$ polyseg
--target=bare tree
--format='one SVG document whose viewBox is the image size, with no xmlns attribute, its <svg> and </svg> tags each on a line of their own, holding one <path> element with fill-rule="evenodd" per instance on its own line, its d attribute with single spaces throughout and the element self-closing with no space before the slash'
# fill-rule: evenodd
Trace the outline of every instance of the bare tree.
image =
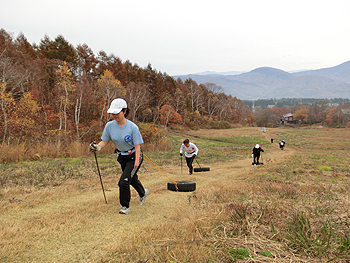
<svg viewBox="0 0 350 263">
<path fill-rule="evenodd" d="M 14 99 L 12 98 L 12 94 L 6 92 L 6 83 L 0 83 L 0 104 L 2 112 L 4 125 L 3 136 L 2 143 L 4 143 L 6 139 L 8 132 L 8 116 L 9 108 L 13 103 Z"/>
<path fill-rule="evenodd" d="M 127 89 L 127 98 L 128 104 L 132 110 L 132 115 L 131 120 L 135 121 L 136 120 L 137 112 L 144 106 L 148 104 L 149 98 L 149 94 L 147 84 L 137 83 L 132 82 L 128 84 Z"/>
<path fill-rule="evenodd" d="M 75 115 L 74 113 L 75 119 L 75 123 L 77 135 L 77 140 L 81 139 L 80 138 L 79 129 L 80 118 L 81 110 L 82 101 L 83 97 L 83 90 L 81 87 L 78 92 L 79 92 L 77 99 L 76 97 L 75 110 Z"/>
<path fill-rule="evenodd" d="M 171 97 L 168 93 L 162 93 L 157 102 L 157 104 L 154 108 L 153 115 L 153 124 L 156 124 L 159 119 L 160 115 L 160 110 L 162 105 L 166 104 L 167 102 Z"/>
<path fill-rule="evenodd" d="M 189 92 L 189 97 L 191 101 L 191 110 L 193 114 L 195 110 L 199 112 L 201 110 L 202 102 L 202 89 L 194 82 L 190 79 L 187 83 L 188 84 Z"/>
<path fill-rule="evenodd" d="M 100 121 L 100 125 L 104 124 L 103 118 L 104 120 L 105 113 L 112 100 L 119 96 L 119 97 L 123 97 L 124 96 L 126 91 L 120 81 L 116 79 L 111 71 L 107 70 L 105 70 L 103 74 L 98 80 L 98 85 L 100 92 L 101 97 L 103 98 L 103 106 L 101 110 Z"/>
<path fill-rule="evenodd" d="M 28 86 L 30 75 L 28 69 L 25 69 L 12 59 L 6 55 L 6 48 L 0 55 L 0 78 L 2 83 L 7 83 L 6 87 L 7 91 L 11 93 L 13 97 L 19 97 L 26 93 Z"/>
<path fill-rule="evenodd" d="M 69 70 L 68 65 L 64 62 L 63 66 L 57 71 L 57 80 L 56 85 L 55 85 L 59 92 L 59 99 L 60 103 L 59 107 L 60 113 L 59 117 L 60 123 L 59 130 L 62 130 L 63 123 L 64 125 L 64 130 L 66 133 L 67 129 L 67 119 L 68 121 L 67 111 L 70 103 L 69 98 L 69 94 L 74 91 L 75 85 L 72 74 Z"/>
<path fill-rule="evenodd" d="M 180 113 L 183 108 L 184 105 L 184 101 L 185 99 L 182 92 L 180 88 L 177 88 L 175 94 L 174 103 L 173 101 L 174 109 L 177 113 Z"/>
<path fill-rule="evenodd" d="M 212 118 L 215 112 L 219 110 L 219 101 L 218 94 L 222 93 L 223 90 L 221 86 L 218 86 L 214 83 L 208 83 L 210 82 L 204 84 L 208 91 L 206 102 L 207 100 L 207 111 L 210 119 L 211 118 Z"/>
</svg>

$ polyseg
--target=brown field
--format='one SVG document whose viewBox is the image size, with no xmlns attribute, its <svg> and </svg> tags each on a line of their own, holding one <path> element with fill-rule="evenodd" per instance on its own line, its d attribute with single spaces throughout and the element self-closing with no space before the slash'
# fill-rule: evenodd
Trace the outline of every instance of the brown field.
<svg viewBox="0 0 350 263">
<path fill-rule="evenodd" d="M 330 129 L 319 127 L 294 129 L 279 128 L 269 129 L 263 134 L 259 128 L 239 128 L 224 130 L 203 130 L 171 134 L 174 146 L 170 152 L 145 152 L 160 168 L 167 175 L 174 180 L 191 180 L 196 182 L 197 188 L 195 192 L 175 192 L 167 190 L 168 179 L 150 164 L 146 162 L 140 172 L 139 177 L 144 186 L 151 191 L 144 206 L 139 206 L 136 191 L 132 190 L 131 212 L 127 215 L 118 214 L 119 206 L 117 184 L 120 172 L 114 156 L 102 152 L 98 157 L 108 203 L 105 204 L 93 157 L 71 160 L 59 160 L 44 160 L 13 165 L 1 165 L 0 207 L 0 262 L 203 262 L 350 262 L 350 199 L 349 190 L 350 174 L 349 161 L 350 129 Z M 181 174 L 178 147 L 185 136 L 200 146 L 198 159 L 202 166 L 210 166 L 210 171 L 188 175 L 184 163 Z M 249 142 L 249 138 L 256 138 L 264 149 L 263 158 L 264 165 L 255 167 L 251 165 L 250 151 L 255 144 Z M 278 147 L 278 140 L 286 139 L 286 148 L 282 152 Z M 42 174 L 40 169 L 46 170 L 46 178 L 30 179 L 37 174 Z M 59 172 L 71 175 L 58 177 Z M 243 141 L 229 141 L 239 137 Z M 274 138 L 276 143 L 270 144 L 270 138 Z M 30 165 L 36 165 L 34 169 L 30 169 Z"/>
</svg>

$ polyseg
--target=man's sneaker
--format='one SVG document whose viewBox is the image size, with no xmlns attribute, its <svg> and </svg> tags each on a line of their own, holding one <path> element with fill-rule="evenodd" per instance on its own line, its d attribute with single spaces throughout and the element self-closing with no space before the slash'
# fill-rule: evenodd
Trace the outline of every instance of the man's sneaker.
<svg viewBox="0 0 350 263">
<path fill-rule="evenodd" d="M 119 212 L 121 214 L 128 214 L 130 211 L 130 209 L 126 207 L 122 207 Z"/>
<path fill-rule="evenodd" d="M 149 194 L 149 190 L 147 189 L 145 189 L 145 193 L 144 196 L 139 199 L 139 205 L 144 205 L 146 202 L 146 198 L 148 195 Z"/>
</svg>

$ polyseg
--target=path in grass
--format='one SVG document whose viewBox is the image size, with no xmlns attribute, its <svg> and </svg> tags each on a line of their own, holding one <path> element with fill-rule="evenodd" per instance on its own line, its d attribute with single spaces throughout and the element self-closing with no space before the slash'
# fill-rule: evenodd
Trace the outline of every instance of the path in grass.
<svg viewBox="0 0 350 263">
<path fill-rule="evenodd" d="M 118 244 L 127 244 L 131 237 L 136 236 L 150 228 L 159 226 L 164 220 L 173 220 L 180 216 L 181 208 L 188 205 L 188 193 L 168 191 L 166 187 L 168 179 L 155 169 L 148 165 L 148 171 L 140 176 L 141 181 L 151 192 L 144 207 L 137 204 L 138 198 L 134 189 L 132 193 L 131 212 L 127 215 L 119 215 L 118 211 L 120 207 L 117 200 L 118 190 L 116 186 L 117 180 L 116 176 L 107 176 L 104 180 L 108 204 L 104 203 L 103 196 L 98 182 L 71 181 L 58 187 L 52 187 L 46 191 L 22 193 L 20 197 L 8 195 L 1 200 L 6 208 L 6 214 L 2 213 L 0 217 L 0 224 L 2 231 L 0 238 L 0 261 L 5 262 L 98 262 L 111 256 Z M 237 161 L 211 164 L 209 172 L 196 173 L 190 176 L 185 173 L 181 174 L 179 166 L 163 166 L 162 170 L 174 180 L 192 180 L 196 182 L 197 188 L 196 193 L 201 194 L 208 187 L 222 180 L 245 180 L 254 174 L 255 169 L 264 169 L 277 163 L 286 160 L 295 153 L 295 150 L 287 147 L 284 151 L 279 150 L 278 144 L 274 144 L 270 149 L 264 153 L 264 165 L 255 167 L 251 165 L 252 158 L 241 159 Z M 11 203 L 7 201 L 13 198 L 21 199 L 21 203 Z"/>
</svg>

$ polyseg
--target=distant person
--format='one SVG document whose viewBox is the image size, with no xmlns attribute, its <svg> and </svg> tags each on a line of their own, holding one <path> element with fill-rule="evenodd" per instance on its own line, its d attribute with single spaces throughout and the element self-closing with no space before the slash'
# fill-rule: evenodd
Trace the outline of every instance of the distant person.
<svg viewBox="0 0 350 263">
<path fill-rule="evenodd" d="M 281 150 L 283 150 L 285 145 L 285 141 L 283 139 L 279 144 Z"/>
<path fill-rule="evenodd" d="M 261 163 L 259 163 L 260 156 L 260 152 L 264 152 L 265 151 L 261 148 L 259 144 L 256 144 L 252 151 L 253 157 L 254 158 L 253 165 L 257 165 Z"/>
<path fill-rule="evenodd" d="M 193 143 L 189 142 L 189 139 L 185 139 L 183 142 L 183 143 L 180 148 L 180 156 L 183 156 L 183 152 L 185 152 L 186 162 L 189 169 L 189 175 L 192 175 L 193 171 L 193 167 L 192 162 L 193 164 L 194 159 L 198 154 L 198 150 L 197 146 Z"/>
<path fill-rule="evenodd" d="M 90 145 L 90 151 L 99 151 L 107 145 L 111 141 L 114 143 L 117 149 L 114 151 L 119 155 L 117 160 L 120 164 L 123 171 L 118 183 L 119 189 L 119 200 L 122 207 L 119 212 L 121 214 L 128 214 L 130 211 L 129 205 L 131 197 L 130 188 L 130 184 L 136 190 L 140 198 L 139 201 L 139 205 L 144 205 L 149 191 L 145 189 L 139 180 L 137 174 L 143 160 L 143 156 L 141 148 L 141 144 L 143 144 L 143 140 L 141 134 L 137 125 L 126 118 L 129 112 L 126 101 L 120 98 L 118 98 L 113 100 L 107 113 L 111 113 L 114 120 L 110 121 L 106 124 L 101 137 L 101 141 L 97 144 L 92 142 Z"/>
<path fill-rule="evenodd" d="M 274 139 L 272 137 L 271 139 L 271 143 L 273 143 Z"/>
</svg>

